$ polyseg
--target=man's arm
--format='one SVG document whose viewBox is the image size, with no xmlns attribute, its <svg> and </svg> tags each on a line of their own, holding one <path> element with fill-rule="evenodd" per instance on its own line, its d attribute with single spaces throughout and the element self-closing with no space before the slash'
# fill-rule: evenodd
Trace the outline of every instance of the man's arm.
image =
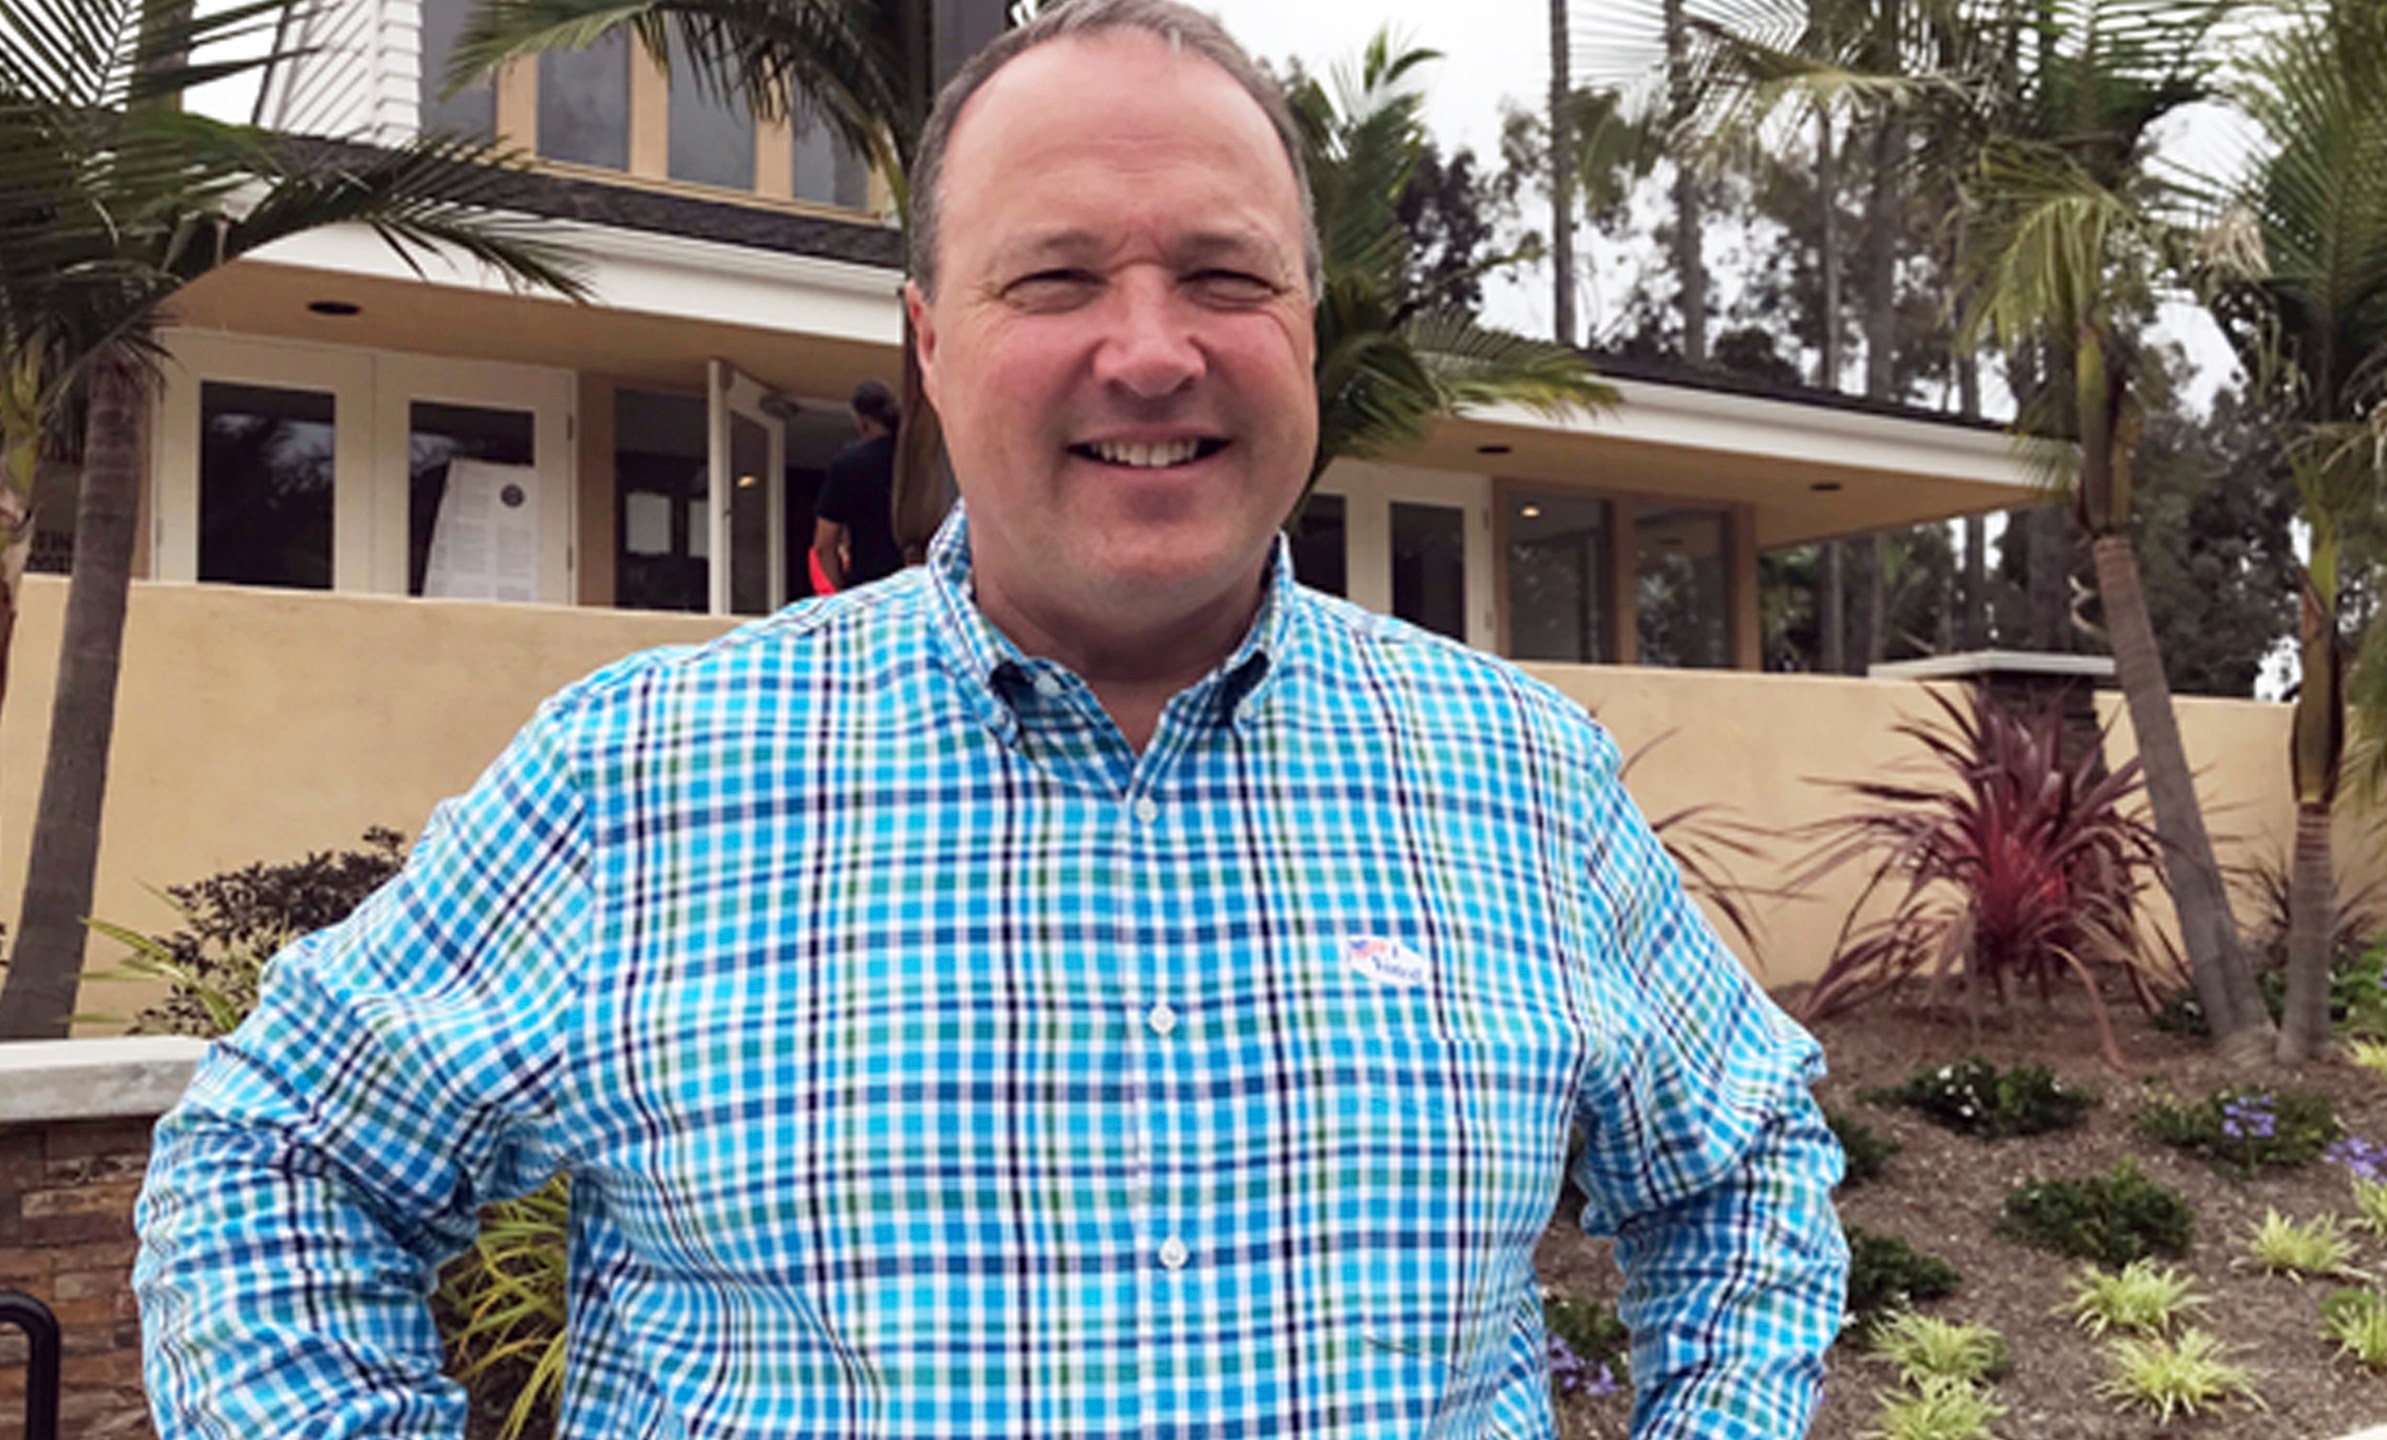
<svg viewBox="0 0 2387 1440">
<path fill-rule="evenodd" d="M 1587 807 L 1587 921 L 1609 950 L 1588 958 L 1604 1021 L 1604 1048 L 1579 1115 L 1589 1138 L 1574 1173 L 1591 1200 L 1585 1228 L 1615 1233 L 1625 1281 L 1619 1313 L 1632 1332 L 1635 1440 L 1773 1440 L 1805 1433 L 1822 1371 L 1822 1354 L 1838 1333 L 1848 1257 L 1831 1200 L 1843 1157 L 1806 1086 L 1822 1072 L 1821 1049 L 1759 990 L 1682 888 L 1678 871 L 1614 777 L 1614 747 L 1604 737 Z"/>
<path fill-rule="evenodd" d="M 442 807 L 405 869 L 343 924 L 299 942 L 274 960 L 254 1015 L 207 1054 L 182 1102 L 158 1124 L 147 1183 L 135 1212 L 142 1244 L 133 1279 L 141 1306 L 148 1386 L 161 1440 L 264 1440 L 269 1437 L 459 1440 L 465 1420 L 461 1391 L 440 1376 L 441 1347 L 425 1303 L 436 1265 L 471 1239 L 480 1203 L 535 1187 L 555 1157 L 526 1138 L 557 1089 L 589 912 L 584 814 L 554 732 L 551 705 L 463 799 Z"/>
<path fill-rule="evenodd" d="M 824 518 L 816 519 L 812 550 L 832 590 L 845 589 L 844 547 L 848 528 L 839 522 Z"/>
</svg>

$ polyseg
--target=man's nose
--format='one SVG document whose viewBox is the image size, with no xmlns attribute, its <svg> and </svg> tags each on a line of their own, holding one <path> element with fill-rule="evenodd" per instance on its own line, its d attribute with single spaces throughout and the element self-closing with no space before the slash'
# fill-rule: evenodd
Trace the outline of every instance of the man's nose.
<svg viewBox="0 0 2387 1440">
<path fill-rule="evenodd" d="M 1198 310 L 1178 293 L 1172 277 L 1140 268 L 1121 277 L 1114 287 L 1104 317 L 1105 331 L 1095 358 L 1095 377 L 1106 385 L 1114 385 L 1139 398 L 1159 398 L 1175 393 L 1197 380 L 1206 368 L 1206 356 L 1197 341 Z"/>
</svg>

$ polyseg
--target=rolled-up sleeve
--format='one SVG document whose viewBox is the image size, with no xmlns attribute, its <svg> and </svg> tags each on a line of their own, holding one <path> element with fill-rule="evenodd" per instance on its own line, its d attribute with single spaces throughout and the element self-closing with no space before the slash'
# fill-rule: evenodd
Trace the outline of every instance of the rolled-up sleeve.
<svg viewBox="0 0 2387 1440">
<path fill-rule="evenodd" d="M 555 1166 L 549 1119 L 561 1078 L 590 911 L 585 813 L 563 742 L 560 699 L 543 710 L 465 797 L 442 806 L 403 871 L 341 925 L 296 942 L 273 960 L 254 1015 L 207 1052 L 184 1099 L 161 1121 L 136 1218 L 141 1244 L 135 1272 L 152 1406 L 162 1440 L 462 1436 L 462 1393 L 440 1375 L 441 1347 L 426 1304 L 438 1263 L 470 1242 L 480 1204 L 533 1189 Z"/>
<path fill-rule="evenodd" d="M 1586 1140 L 1573 1173 L 1590 1200 L 1584 1228 L 1614 1235 L 1625 1281 L 1618 1312 L 1632 1332 L 1635 1440 L 1769 1440 L 1805 1434 L 1821 1378 L 1823 1354 L 1838 1333 L 1848 1257 L 1830 1196 L 1842 1173 L 1842 1154 L 1807 1087 L 1823 1072 L 1821 1048 L 1759 989 L 1682 887 L 1678 870 L 1614 777 L 1614 749 L 1604 738 L 1584 807 L 1589 955 L 1584 959 L 1599 1003 L 1602 1043 L 1577 1116 Z"/>
</svg>

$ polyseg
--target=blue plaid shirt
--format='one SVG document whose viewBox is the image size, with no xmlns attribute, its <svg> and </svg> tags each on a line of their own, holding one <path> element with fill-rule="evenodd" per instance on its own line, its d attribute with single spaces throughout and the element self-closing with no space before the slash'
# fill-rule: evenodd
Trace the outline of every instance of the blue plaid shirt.
<svg viewBox="0 0 2387 1440">
<path fill-rule="evenodd" d="M 469 794 L 440 808 L 406 870 L 344 923 L 281 954 L 254 1017 L 212 1051 L 156 1138 L 137 1271 L 153 1400 L 164 1438 L 459 1437 L 464 1415 L 423 1300 L 433 1265 L 469 1241 L 480 1204 L 571 1176 L 570 1344 L 561 1429 L 567 1437 L 1544 1437 L 1554 1433 L 1533 1250 L 1557 1206 L 1573 1129 L 1588 1229 L 1618 1235 L 1641 1438 L 1802 1435 L 1840 1309 L 1845 1257 L 1829 1200 L 1840 1157 L 1806 1090 L 1821 1057 L 1720 945 L 1616 780 L 1617 751 L 1576 705 L 1493 659 L 1293 585 L 1281 550 L 1260 618 L 1236 655 L 1169 704 L 1146 751 L 1132 752 L 1078 677 L 1018 651 L 971 606 L 966 535 L 957 518 L 923 570 L 751 624 L 711 644 L 632 657 L 551 699 Z"/>
</svg>

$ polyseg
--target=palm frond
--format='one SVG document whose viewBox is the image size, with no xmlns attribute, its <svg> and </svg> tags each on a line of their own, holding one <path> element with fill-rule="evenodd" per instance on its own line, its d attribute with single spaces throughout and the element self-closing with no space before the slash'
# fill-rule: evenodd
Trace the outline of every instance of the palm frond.
<svg viewBox="0 0 2387 1440">
<path fill-rule="evenodd" d="M 1614 388 L 1596 378 L 1585 356 L 1574 348 L 1480 324 L 1469 312 L 1444 308 L 1415 317 L 1405 326 L 1405 338 L 1448 407 L 1505 403 L 1516 404 L 1552 418 L 1596 412 L 1622 403 Z"/>
</svg>

